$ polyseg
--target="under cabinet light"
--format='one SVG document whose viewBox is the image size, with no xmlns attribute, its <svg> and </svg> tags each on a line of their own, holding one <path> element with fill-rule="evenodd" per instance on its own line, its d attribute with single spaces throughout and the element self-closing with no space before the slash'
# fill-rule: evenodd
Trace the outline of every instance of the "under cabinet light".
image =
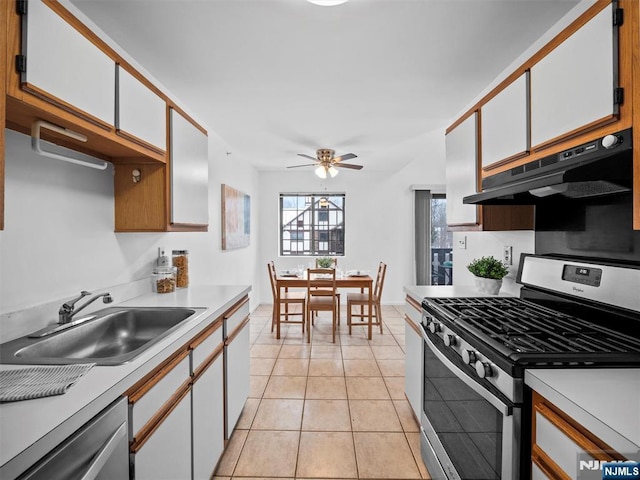
<svg viewBox="0 0 640 480">
<path fill-rule="evenodd" d="M 87 142 L 87 137 L 81 134 L 57 125 L 41 120 L 37 120 L 32 123 L 31 132 L 31 143 L 33 151 L 40 155 L 92 168 L 100 170 L 105 170 L 109 166 L 107 162 L 98 159 L 94 162 L 90 160 L 86 160 L 81 158 L 76 158 L 58 153 L 42 149 L 40 135 L 42 127 L 78 141 Z M 57 146 L 59 145 L 51 144 Z"/>
</svg>

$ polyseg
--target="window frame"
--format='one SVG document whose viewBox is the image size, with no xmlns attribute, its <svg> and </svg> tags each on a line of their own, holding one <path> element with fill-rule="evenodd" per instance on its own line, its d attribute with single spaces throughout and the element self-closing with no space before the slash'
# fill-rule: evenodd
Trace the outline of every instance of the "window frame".
<svg viewBox="0 0 640 480">
<path fill-rule="evenodd" d="M 278 200 L 278 215 L 279 221 L 278 248 L 280 257 L 293 257 L 312 258 L 321 256 L 344 257 L 345 251 L 346 193 L 338 192 L 307 192 L 303 193 L 280 193 Z M 295 216 L 289 219 L 285 219 L 284 201 L 285 197 L 298 197 Z M 328 240 L 322 240 L 318 238 L 313 239 L 314 232 L 324 232 Z M 329 200 L 327 210 L 320 206 L 320 202 L 323 197 Z M 300 249 L 295 250 L 290 247 L 292 242 L 296 242 L 301 245 Z M 299 219 L 303 215 L 310 215 L 313 220 Z M 338 197 L 340 202 L 332 201 L 331 197 Z M 320 211 L 322 212 L 323 220 L 318 219 Z M 323 244 L 328 244 L 324 250 L 320 248 Z M 290 243 L 285 250 L 286 241 Z M 297 238 L 292 241 L 291 236 Z M 336 205 L 341 202 L 341 206 Z M 335 212 L 333 217 L 331 212 Z M 289 233 L 289 238 L 285 237 Z"/>
</svg>

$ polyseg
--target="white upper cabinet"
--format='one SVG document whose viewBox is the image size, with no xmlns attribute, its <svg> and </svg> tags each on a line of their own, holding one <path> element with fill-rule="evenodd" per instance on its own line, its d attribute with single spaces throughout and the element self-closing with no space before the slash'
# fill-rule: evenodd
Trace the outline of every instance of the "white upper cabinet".
<svg viewBox="0 0 640 480">
<path fill-rule="evenodd" d="M 477 193 L 477 113 L 474 113 L 448 133 L 445 140 L 446 152 L 446 170 L 447 224 L 452 225 L 470 225 L 478 223 L 477 209 L 476 205 L 467 205 L 462 203 L 463 197 Z"/>
<path fill-rule="evenodd" d="M 171 139 L 170 146 L 171 194 L 172 200 L 171 223 L 178 224 L 197 224 L 204 225 L 208 224 L 208 136 L 197 128 L 177 111 L 171 109 Z"/>
<path fill-rule="evenodd" d="M 529 116 L 528 72 L 518 78 L 481 107 L 482 168 L 502 160 L 524 154 L 529 150 L 528 120 Z"/>
<path fill-rule="evenodd" d="M 121 66 L 118 66 L 116 122 L 116 127 L 122 132 L 129 134 L 162 150 L 166 150 L 167 139 L 166 118 L 166 105 L 165 101 Z"/>
<path fill-rule="evenodd" d="M 84 36 L 40 0 L 30 0 L 28 4 L 28 12 L 23 17 L 23 53 L 26 57 L 26 69 L 21 78 L 25 88 L 55 103 L 60 99 L 63 106 L 86 113 L 110 126 L 114 126 L 115 84 L 115 62 Z M 37 92 L 28 87 L 35 87 Z"/>
<path fill-rule="evenodd" d="M 613 25 L 613 6 L 610 4 L 532 67 L 531 72 L 531 141 L 533 148 L 570 132 L 608 117 L 617 112 L 617 108 L 614 102 L 614 88 L 617 82 L 617 53 L 615 47 L 614 36 L 618 30 Z"/>
</svg>

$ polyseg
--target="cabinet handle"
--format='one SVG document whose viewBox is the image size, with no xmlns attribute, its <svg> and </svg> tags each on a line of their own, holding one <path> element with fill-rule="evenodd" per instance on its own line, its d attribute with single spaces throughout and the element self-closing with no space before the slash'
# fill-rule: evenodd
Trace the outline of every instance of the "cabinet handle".
<svg viewBox="0 0 640 480">
<path fill-rule="evenodd" d="M 112 453 L 115 451 L 121 440 L 126 438 L 126 422 L 121 424 L 119 428 L 109 438 L 102 446 L 96 455 L 85 473 L 81 478 L 81 480 L 95 480 L 100 473 L 101 469 L 107 462 Z"/>
</svg>

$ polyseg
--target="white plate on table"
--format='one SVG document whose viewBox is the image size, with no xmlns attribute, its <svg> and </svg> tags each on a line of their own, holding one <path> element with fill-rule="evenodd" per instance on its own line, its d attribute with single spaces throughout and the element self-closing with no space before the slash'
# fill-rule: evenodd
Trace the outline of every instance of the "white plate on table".
<svg viewBox="0 0 640 480">
<path fill-rule="evenodd" d="M 298 277 L 298 273 L 296 271 L 288 270 L 283 270 L 280 275 L 283 277 Z"/>
<path fill-rule="evenodd" d="M 370 272 L 371 271 L 365 270 L 351 270 L 347 272 L 347 276 L 358 277 L 364 277 L 369 276 Z"/>
</svg>

